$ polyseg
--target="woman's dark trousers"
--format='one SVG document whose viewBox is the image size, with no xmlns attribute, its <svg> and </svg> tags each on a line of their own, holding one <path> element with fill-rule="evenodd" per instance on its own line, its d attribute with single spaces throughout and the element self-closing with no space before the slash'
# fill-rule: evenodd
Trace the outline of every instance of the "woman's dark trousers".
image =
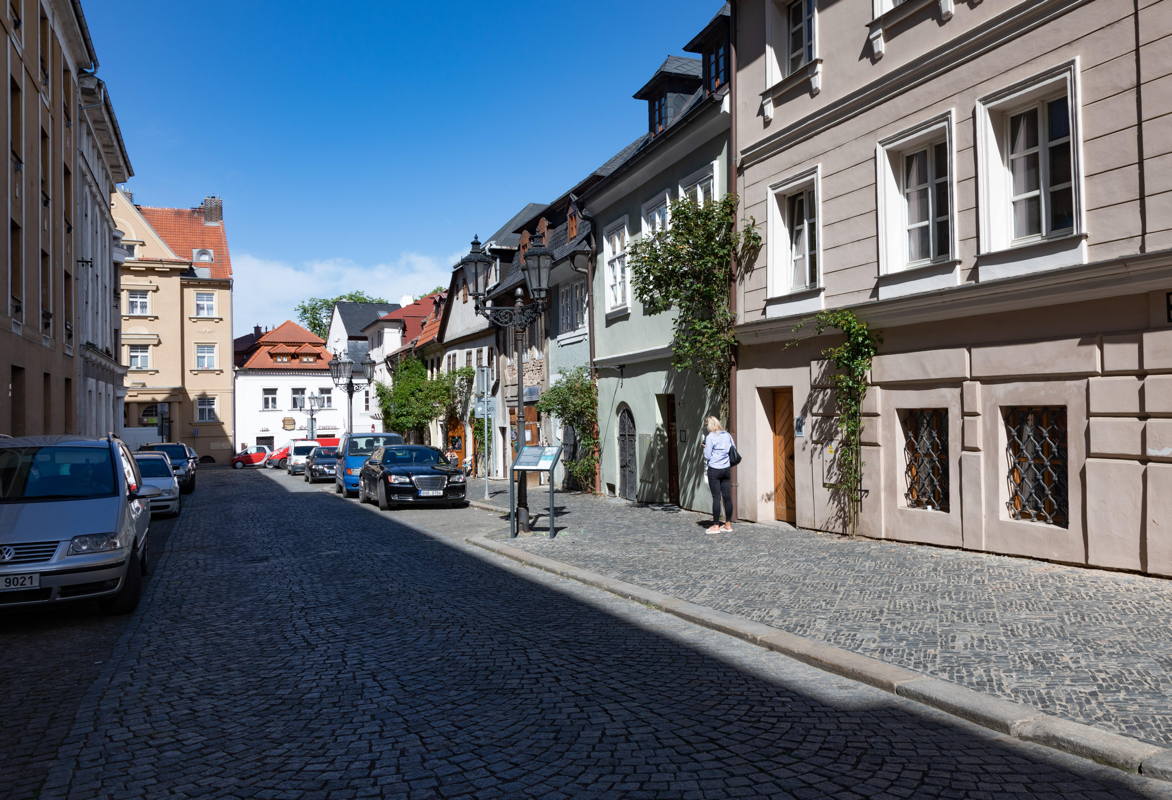
<svg viewBox="0 0 1172 800">
<path fill-rule="evenodd" d="M 733 509 L 731 493 L 731 468 L 719 468 L 709 467 L 707 471 L 709 485 L 712 496 L 712 512 L 714 524 L 719 524 L 721 520 L 721 505 L 722 499 L 725 512 L 725 522 L 732 522 Z"/>
</svg>

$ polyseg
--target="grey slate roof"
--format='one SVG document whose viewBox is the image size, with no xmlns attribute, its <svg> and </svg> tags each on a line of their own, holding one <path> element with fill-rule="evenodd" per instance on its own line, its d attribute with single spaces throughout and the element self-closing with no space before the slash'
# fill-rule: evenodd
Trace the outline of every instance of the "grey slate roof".
<svg viewBox="0 0 1172 800">
<path fill-rule="evenodd" d="M 335 304 L 348 335 L 356 335 L 365 327 L 377 319 L 402 307 L 397 303 L 373 303 L 339 302 Z"/>
<path fill-rule="evenodd" d="M 701 81 L 703 72 L 702 63 L 699 58 L 668 56 L 663 63 L 641 89 L 632 96 L 636 99 L 651 99 L 655 93 L 655 87 L 662 82 Z"/>
<path fill-rule="evenodd" d="M 730 3 L 725 2 L 722 7 L 709 23 L 683 48 L 687 52 L 699 52 L 704 41 L 717 27 L 722 25 L 727 26 L 731 19 L 731 10 Z"/>
<path fill-rule="evenodd" d="M 547 207 L 547 204 L 539 203 L 529 203 L 516 214 L 485 242 L 495 242 L 498 246 L 515 248 L 519 244 L 520 236 L 516 231 L 527 221 L 531 219 Z"/>
</svg>

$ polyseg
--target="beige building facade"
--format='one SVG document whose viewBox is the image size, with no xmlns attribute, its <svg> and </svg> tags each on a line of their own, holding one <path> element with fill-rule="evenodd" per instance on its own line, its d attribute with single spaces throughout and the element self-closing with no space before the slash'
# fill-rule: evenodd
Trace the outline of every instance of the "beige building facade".
<svg viewBox="0 0 1172 800">
<path fill-rule="evenodd" d="M 1172 67 L 1172 3 L 1093 0 L 961 3 L 939 0 L 855 2 L 742 0 L 734 4 L 736 47 L 734 128 L 738 192 L 766 242 L 759 259 L 737 289 L 739 356 L 736 390 L 738 444 L 747 456 L 737 479 L 738 514 L 754 520 L 780 519 L 814 529 L 843 530 L 843 512 L 836 492 L 834 404 L 821 349 L 836 339 L 800 340 L 793 325 L 825 309 L 849 308 L 883 336 L 864 410 L 864 492 L 860 534 L 1172 576 Z"/>
<path fill-rule="evenodd" d="M 232 313 L 232 273 L 220 199 L 210 196 L 195 208 L 157 208 L 134 204 L 132 196 L 120 191 L 115 195 L 113 212 L 128 253 L 120 274 L 123 363 L 127 365 L 124 436 L 129 441 L 183 441 L 193 447 L 202 459 L 226 464 L 234 453 L 234 411 Z"/>
<path fill-rule="evenodd" d="M 116 299 L 115 260 L 118 256 L 108 201 L 116 183 L 133 174 L 104 83 L 93 74 L 99 64 L 79 5 L 65 0 L 13 0 L 0 6 L 0 31 L 3 35 L 4 113 L 0 127 L 10 148 L 0 167 L 4 188 L 0 195 L 0 218 L 3 222 L 0 281 L 0 432 L 18 435 L 73 433 L 97 436 L 113 429 L 120 413 L 122 373 L 116 350 L 119 323 L 110 313 Z"/>
</svg>

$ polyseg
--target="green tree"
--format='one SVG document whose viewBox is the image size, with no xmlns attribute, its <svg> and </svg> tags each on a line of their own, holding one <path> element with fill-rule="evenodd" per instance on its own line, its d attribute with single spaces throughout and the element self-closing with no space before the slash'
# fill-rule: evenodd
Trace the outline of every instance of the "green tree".
<svg viewBox="0 0 1172 800">
<path fill-rule="evenodd" d="M 597 388 L 585 367 L 578 367 L 564 373 L 539 399 L 538 408 L 542 413 L 551 414 L 572 427 L 577 435 L 578 443 L 576 457 L 565 462 L 566 469 L 580 487 L 588 491 L 592 490 L 598 458 L 597 414 L 598 410 Z"/>
<path fill-rule="evenodd" d="M 647 314 L 656 315 L 678 309 L 671 343 L 673 367 L 680 371 L 690 371 L 698 375 L 715 398 L 723 414 L 727 411 L 729 380 L 736 340 L 733 331 L 735 316 L 730 309 L 730 292 L 739 265 L 752 265 L 761 244 L 761 239 L 755 228 L 755 220 L 749 220 L 741 232 L 736 229 L 737 196 L 729 195 L 719 201 L 700 204 L 686 197 L 672 203 L 670 208 L 671 226 L 654 234 L 638 239 L 629 248 L 628 262 L 632 269 L 632 288 Z"/>
<path fill-rule="evenodd" d="M 426 366 L 418 358 L 411 357 L 398 361 L 392 374 L 392 385 L 375 384 L 383 419 L 389 430 L 400 432 L 411 441 L 424 442 L 428 440 L 428 425 L 443 415 L 450 404 L 451 389 L 446 381 L 428 379 Z"/>
<path fill-rule="evenodd" d="M 358 290 L 332 297 L 311 297 L 304 300 L 297 305 L 295 310 L 299 321 L 302 325 L 316 335 L 324 339 L 328 332 L 333 307 L 336 302 L 389 303 L 385 299 L 369 296 L 365 292 Z"/>
<path fill-rule="evenodd" d="M 414 298 L 416 302 L 427 296 L 447 291 L 447 287 L 442 285 L 436 287 L 432 290 L 423 294 L 419 295 Z"/>
</svg>

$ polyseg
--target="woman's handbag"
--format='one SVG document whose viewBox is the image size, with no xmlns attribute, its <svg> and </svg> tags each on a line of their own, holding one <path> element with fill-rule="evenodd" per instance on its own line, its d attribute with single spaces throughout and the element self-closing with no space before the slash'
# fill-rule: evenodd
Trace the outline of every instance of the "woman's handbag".
<svg viewBox="0 0 1172 800">
<path fill-rule="evenodd" d="M 734 444 L 730 447 L 728 455 L 730 464 L 731 466 L 735 466 L 742 462 L 742 457 Z"/>
</svg>

